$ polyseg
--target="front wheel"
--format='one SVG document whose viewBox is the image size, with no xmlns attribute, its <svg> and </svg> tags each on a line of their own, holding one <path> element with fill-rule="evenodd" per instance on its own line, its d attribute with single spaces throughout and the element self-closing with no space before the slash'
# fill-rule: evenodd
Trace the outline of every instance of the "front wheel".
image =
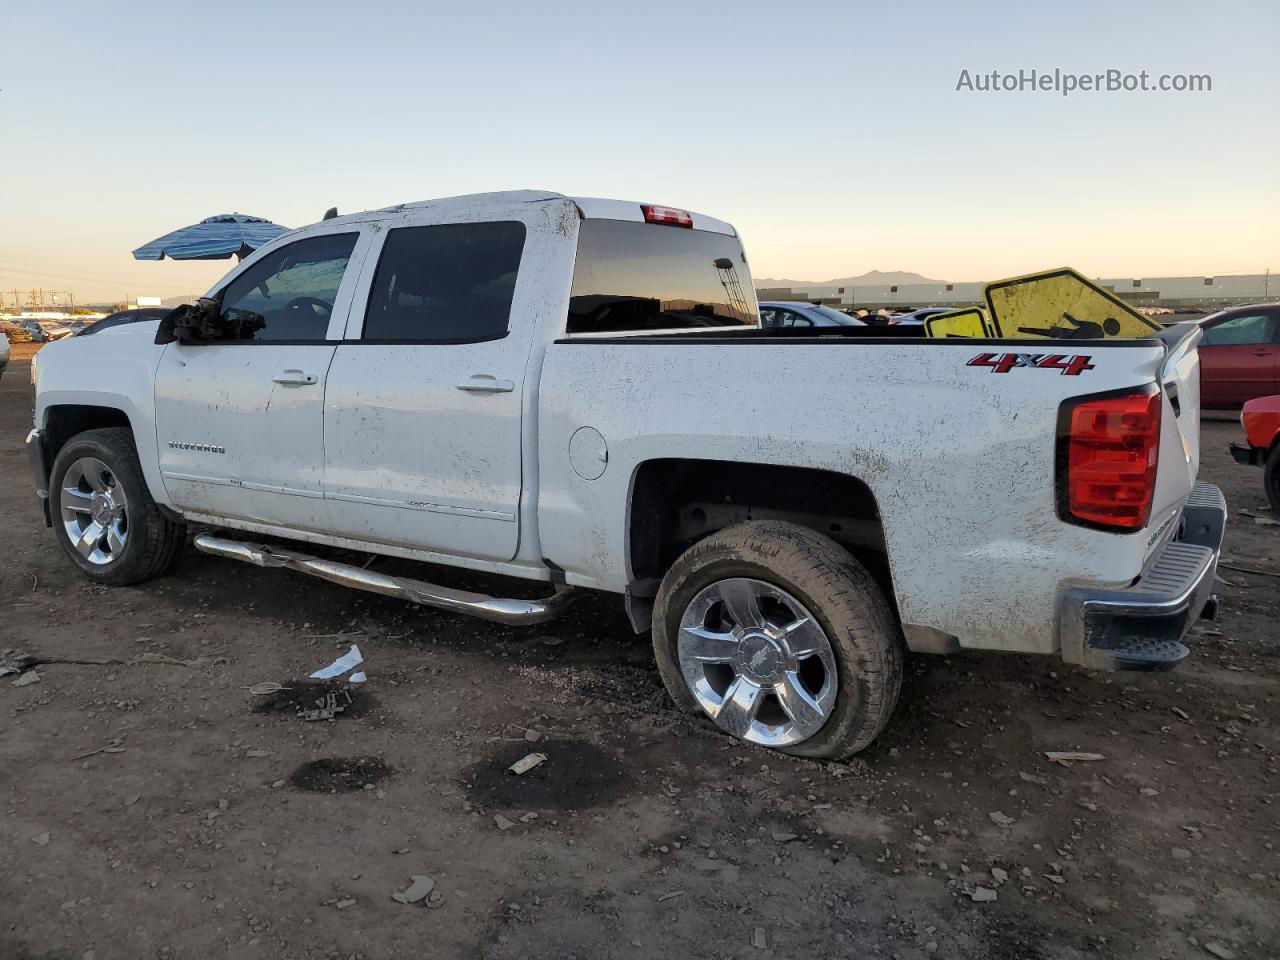
<svg viewBox="0 0 1280 960">
<path fill-rule="evenodd" d="M 55 535 L 61 547 L 86 576 L 97 582 L 114 586 L 130 585 L 158 576 L 173 566 L 184 539 L 186 527 L 165 517 L 151 496 L 144 479 L 131 431 L 114 427 L 86 431 L 71 438 L 56 456 L 50 475 L 50 504 Z"/>
<path fill-rule="evenodd" d="M 678 704 L 705 713 L 723 731 L 741 739 L 811 758 L 837 759 L 865 749 L 883 729 L 896 703 L 901 683 L 904 644 L 887 600 L 865 569 L 837 543 L 804 527 L 780 521 L 750 521 L 721 530 L 687 550 L 664 576 L 655 604 L 653 638 L 657 664 L 668 691 Z"/>
</svg>

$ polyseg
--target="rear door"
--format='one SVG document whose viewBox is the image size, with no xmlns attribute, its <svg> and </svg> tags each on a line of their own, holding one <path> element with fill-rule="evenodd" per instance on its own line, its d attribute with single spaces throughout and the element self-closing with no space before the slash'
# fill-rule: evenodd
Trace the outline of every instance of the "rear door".
<svg viewBox="0 0 1280 960">
<path fill-rule="evenodd" d="M 329 525 L 322 492 L 323 454 L 322 416 L 325 384 L 337 342 L 345 327 L 367 234 L 348 224 L 281 245 L 246 263 L 219 292 L 227 337 L 212 342 L 168 344 L 159 362 L 155 382 L 157 435 L 163 481 L 175 504 L 187 511 L 309 531 L 325 532 Z"/>
<path fill-rule="evenodd" d="M 1280 364 L 1280 343 L 1277 335 L 1280 331 L 1280 314 L 1271 309 L 1256 309 L 1242 312 L 1206 326 L 1199 352 L 1202 372 L 1202 401 L 1207 406 L 1235 406 L 1254 398 L 1276 392 L 1277 369 Z"/>
<path fill-rule="evenodd" d="M 526 248 L 537 253 L 546 218 L 525 206 L 504 219 L 484 222 L 437 222 L 430 207 L 385 222 L 378 248 L 369 256 L 345 342 L 337 348 L 326 390 L 324 423 L 325 491 L 336 532 L 344 537 L 475 558 L 510 561 L 520 543 L 518 517 L 522 480 L 522 407 L 536 299 L 522 280 L 530 270 Z"/>
</svg>

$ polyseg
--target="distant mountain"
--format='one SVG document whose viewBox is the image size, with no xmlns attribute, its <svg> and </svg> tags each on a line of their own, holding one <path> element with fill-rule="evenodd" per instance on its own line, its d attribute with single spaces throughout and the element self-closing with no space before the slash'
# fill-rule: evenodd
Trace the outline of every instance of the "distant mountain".
<svg viewBox="0 0 1280 960">
<path fill-rule="evenodd" d="M 861 275 L 845 277 L 822 281 L 798 280 L 788 279 L 754 278 L 754 286 L 759 287 L 805 287 L 834 285 L 839 286 L 848 286 L 862 284 L 936 284 L 944 281 L 934 280 L 913 272 L 873 270 Z"/>
</svg>

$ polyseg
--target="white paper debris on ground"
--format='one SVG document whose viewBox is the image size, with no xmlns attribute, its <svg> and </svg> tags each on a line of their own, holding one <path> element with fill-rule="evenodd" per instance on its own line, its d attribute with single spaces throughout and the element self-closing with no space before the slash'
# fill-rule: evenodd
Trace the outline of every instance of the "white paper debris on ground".
<svg viewBox="0 0 1280 960">
<path fill-rule="evenodd" d="M 347 679 L 351 683 L 361 683 L 366 681 L 367 677 L 364 671 L 359 671 L 353 674 Z"/>
<path fill-rule="evenodd" d="M 427 898 L 435 888 L 435 880 L 429 876 L 423 875 L 412 875 L 411 884 L 407 889 L 391 894 L 394 900 L 403 904 L 414 904 Z"/>
<path fill-rule="evenodd" d="M 353 644 L 348 652 L 329 665 L 310 674 L 310 678 L 326 680 L 336 678 L 354 670 L 364 661 L 358 645 Z M 364 674 L 360 673 L 363 681 Z"/>
<path fill-rule="evenodd" d="M 1081 752 L 1068 752 L 1046 751 L 1045 756 L 1049 761 L 1066 764 L 1072 762 L 1102 761 L 1106 759 L 1105 756 L 1099 753 Z"/>
<path fill-rule="evenodd" d="M 508 769 L 509 772 L 518 775 L 523 774 L 536 767 L 547 760 L 548 756 L 544 753 L 534 752 L 525 756 L 511 765 Z"/>
</svg>

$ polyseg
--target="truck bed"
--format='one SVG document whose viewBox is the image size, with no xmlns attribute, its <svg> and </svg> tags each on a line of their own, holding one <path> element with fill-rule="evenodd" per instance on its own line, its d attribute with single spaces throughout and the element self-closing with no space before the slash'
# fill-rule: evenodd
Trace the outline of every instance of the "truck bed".
<svg viewBox="0 0 1280 960">
<path fill-rule="evenodd" d="M 959 638 L 965 647 L 1029 650 L 1029 637 L 1054 650 L 1060 591 L 1070 582 L 1123 586 L 1138 577 L 1150 555 L 1168 538 L 1194 480 L 1194 465 L 1174 420 L 1163 430 L 1157 493 L 1149 531 L 1124 535 L 1067 524 L 1054 511 L 1059 406 L 1068 398 L 1149 384 L 1159 379 L 1169 346 L 1161 339 L 1054 342 L 1051 354 L 1043 341 L 927 339 L 920 330 L 856 327 L 814 331 L 736 329 L 681 334 L 562 338 L 546 349 L 539 390 L 539 525 L 543 555 L 564 568 L 569 582 L 621 591 L 631 582 L 627 529 L 608 518 L 627 517 L 629 492 L 638 468 L 652 458 L 687 458 L 735 463 L 796 464 L 857 478 L 871 490 L 881 522 L 892 583 L 903 623 Z M 607 447 L 608 469 L 598 480 L 584 481 L 564 455 L 575 433 L 586 426 L 599 433 Z M 1088 369 L 1071 376 L 1059 367 L 1013 366 L 1002 371 L 991 358 L 1014 353 L 1040 357 L 1060 355 L 1087 357 Z M 1198 421 L 1198 406 L 1181 414 Z"/>
</svg>

